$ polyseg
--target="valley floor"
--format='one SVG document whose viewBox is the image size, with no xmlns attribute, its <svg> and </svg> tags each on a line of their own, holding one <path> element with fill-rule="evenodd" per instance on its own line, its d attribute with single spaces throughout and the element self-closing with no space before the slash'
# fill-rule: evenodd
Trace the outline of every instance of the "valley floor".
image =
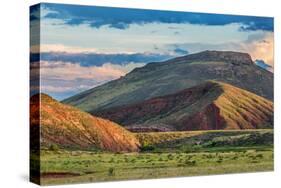
<svg viewBox="0 0 281 188">
<path fill-rule="evenodd" d="M 194 141 L 190 136 L 194 137 L 197 143 L 198 138 L 198 134 L 192 134 L 186 133 L 188 138 L 183 139 L 184 135 L 174 135 L 169 138 L 180 137 L 180 142 L 169 142 L 169 144 L 159 144 L 158 140 L 159 136 L 163 138 L 163 135 L 154 135 L 155 139 L 151 140 L 151 135 L 143 137 L 143 141 L 151 143 L 154 141 L 156 145 L 148 145 L 139 153 L 112 153 L 97 151 L 60 150 L 54 151 L 46 150 L 42 150 L 40 159 L 41 163 L 41 185 L 73 183 L 123 180 L 134 179 L 144 179 L 187 176 L 222 174 L 232 173 L 251 172 L 272 171 L 274 167 L 272 139 L 273 130 L 261 130 L 259 131 L 249 131 L 246 135 L 245 132 L 238 133 L 233 131 L 230 136 L 230 132 L 225 132 L 220 133 L 223 137 L 218 140 L 217 132 L 204 132 L 204 139 L 208 138 L 211 142 L 206 145 L 206 142 L 192 148 L 186 146 Z M 260 142 L 260 134 L 264 139 L 268 138 L 267 142 Z M 244 144 L 240 144 L 240 139 L 242 139 Z M 212 139 L 213 134 L 217 135 Z M 227 139 L 224 137 L 228 134 Z"/>
<path fill-rule="evenodd" d="M 120 154 L 100 153 L 82 152 L 78 151 L 72 152 L 63 151 L 58 154 L 57 153 L 49 152 L 43 154 L 41 160 L 42 161 L 41 166 L 42 173 L 41 182 L 43 184 L 57 184 L 104 181 L 135 179 L 160 178 L 167 177 L 192 176 L 201 175 L 221 174 L 232 173 L 248 172 L 269 171 L 273 170 L 273 155 L 272 148 L 262 148 L 262 150 L 248 149 L 242 151 L 229 152 L 193 153 L 189 154 L 183 153 L 146 153 Z"/>
</svg>

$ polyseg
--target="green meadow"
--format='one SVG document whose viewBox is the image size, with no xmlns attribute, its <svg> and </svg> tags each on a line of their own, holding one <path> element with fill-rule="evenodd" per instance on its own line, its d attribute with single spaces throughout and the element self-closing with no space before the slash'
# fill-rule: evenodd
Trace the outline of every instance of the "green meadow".
<svg viewBox="0 0 281 188">
<path fill-rule="evenodd" d="M 274 163 L 273 146 L 273 130 L 257 130 L 253 131 L 212 131 L 157 133 L 139 133 L 138 136 L 142 145 L 140 153 L 113 153 L 102 151 L 93 150 L 88 151 L 70 150 L 61 149 L 56 147 L 41 150 L 40 161 L 41 161 L 41 184 L 58 184 L 73 183 L 138 179 L 159 178 L 185 176 L 220 174 L 247 172 L 269 171 L 273 170 Z M 32 160 L 39 160 L 39 159 L 33 156 Z"/>
</svg>

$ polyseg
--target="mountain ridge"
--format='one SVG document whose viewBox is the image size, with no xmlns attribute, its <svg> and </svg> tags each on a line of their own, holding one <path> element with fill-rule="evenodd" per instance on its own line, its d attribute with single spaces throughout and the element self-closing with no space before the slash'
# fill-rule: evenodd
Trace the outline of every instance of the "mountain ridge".
<svg viewBox="0 0 281 188">
<path fill-rule="evenodd" d="M 250 64 L 254 63 L 251 57 L 248 53 L 231 51 L 224 51 L 211 50 L 207 50 L 200 52 L 186 55 L 170 59 L 171 60 L 163 61 L 167 63 L 172 63 L 176 61 L 189 61 L 191 62 L 195 60 L 198 61 L 198 60 L 205 61 L 223 61 L 232 63 L 237 64 L 239 63 L 244 64 Z"/>
<path fill-rule="evenodd" d="M 102 85 L 88 90 L 64 100 L 61 102 L 75 106 L 83 110 L 88 112 L 110 108 L 138 102 L 162 95 L 167 95 L 202 83 L 207 80 L 214 80 L 224 82 L 249 91 L 273 101 L 273 74 L 259 67 L 253 63 L 249 54 L 237 52 L 225 51 L 206 51 L 198 53 L 171 59 L 163 62 L 149 63 L 143 67 L 137 68 L 130 72 L 125 76 Z"/>
<path fill-rule="evenodd" d="M 175 131 L 198 130 L 210 130 L 233 129 L 254 129 L 271 127 L 273 123 L 273 103 L 270 101 L 247 91 L 241 89 L 221 82 L 213 81 L 208 81 L 204 83 L 169 95 L 154 98 L 138 103 L 114 108 L 98 112 L 92 112 L 94 115 L 109 119 L 122 125 L 128 129 L 135 132 L 158 131 Z"/>
</svg>

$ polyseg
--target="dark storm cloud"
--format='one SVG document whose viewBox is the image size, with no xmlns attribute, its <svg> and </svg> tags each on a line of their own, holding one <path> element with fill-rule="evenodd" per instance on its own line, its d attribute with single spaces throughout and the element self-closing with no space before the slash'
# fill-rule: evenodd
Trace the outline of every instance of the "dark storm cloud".
<svg viewBox="0 0 281 188">
<path fill-rule="evenodd" d="M 226 15 L 218 14 L 196 13 L 181 12 L 169 11 L 161 11 L 149 10 L 135 9 L 117 8 L 105 7 L 87 6 L 77 5 L 55 4 L 44 3 L 44 7 L 52 11 L 49 14 L 45 15 L 45 18 L 56 19 L 60 19 L 64 20 L 66 24 L 71 25 L 79 25 L 85 23 L 89 25 L 94 28 L 99 28 L 106 25 L 113 28 L 120 29 L 126 29 L 132 24 L 138 24 L 140 25 L 150 23 L 173 23 L 177 24 L 186 23 L 201 25 L 221 26 L 234 23 L 238 23 L 241 24 L 240 31 L 262 30 L 269 31 L 273 31 L 273 18 L 267 17 L 246 16 Z"/>
</svg>

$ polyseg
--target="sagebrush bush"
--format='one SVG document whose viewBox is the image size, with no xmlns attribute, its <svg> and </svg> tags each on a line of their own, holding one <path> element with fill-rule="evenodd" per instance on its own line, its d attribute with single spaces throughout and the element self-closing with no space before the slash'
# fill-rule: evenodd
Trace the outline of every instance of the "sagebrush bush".
<svg viewBox="0 0 281 188">
<path fill-rule="evenodd" d="M 54 151 L 58 151 L 59 150 L 59 146 L 55 144 L 51 144 L 49 148 L 49 150 Z"/>
<path fill-rule="evenodd" d="M 115 175 L 114 168 L 112 168 L 112 167 L 108 169 L 108 175 L 111 176 Z"/>
</svg>

